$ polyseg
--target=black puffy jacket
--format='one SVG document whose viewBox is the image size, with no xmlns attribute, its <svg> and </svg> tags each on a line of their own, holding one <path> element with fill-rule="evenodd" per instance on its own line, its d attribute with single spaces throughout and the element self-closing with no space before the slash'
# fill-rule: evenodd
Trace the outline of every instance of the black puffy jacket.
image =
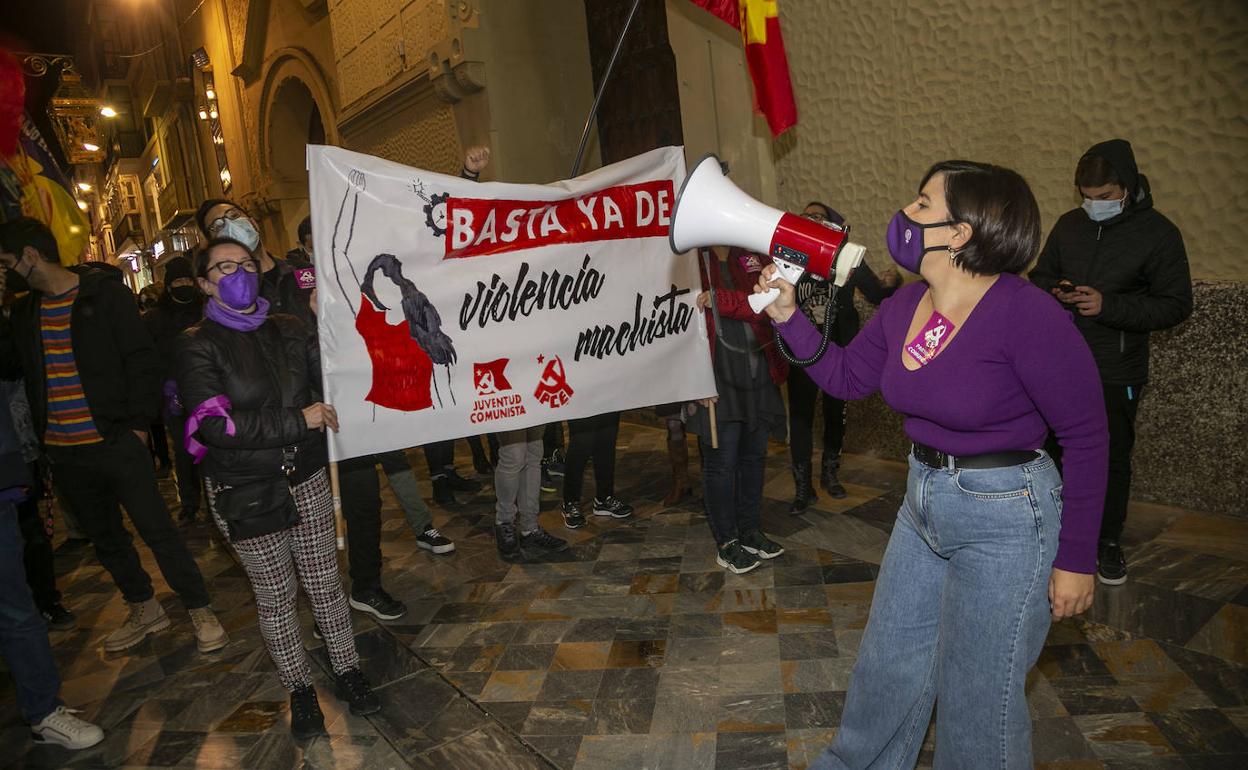
<svg viewBox="0 0 1248 770">
<path fill-rule="evenodd" d="M 200 423 L 196 436 L 209 450 L 203 461 L 204 474 L 218 483 L 234 486 L 279 475 L 285 446 L 295 447 L 295 469 L 290 482 L 301 483 L 328 464 L 326 440 L 322 432 L 308 429 L 301 410 L 320 399 L 319 351 L 315 334 L 297 317 L 271 313 L 265 323 L 253 332 L 235 331 L 206 318 L 183 333 L 178 351 L 177 381 L 188 415 L 202 403 L 222 393 L 229 398 L 235 434 L 227 435 L 225 418 L 211 416 Z"/>
<path fill-rule="evenodd" d="M 1048 292 L 1063 278 L 1099 290 L 1103 296 L 1101 314 L 1091 318 L 1074 313 L 1075 322 L 1090 347 L 1105 385 L 1143 385 L 1148 379 L 1149 333 L 1171 328 L 1190 316 L 1193 306 L 1190 271 L 1181 233 L 1170 220 L 1154 208 L 1147 178 L 1138 172 L 1130 145 L 1121 139 L 1097 144 L 1088 151 L 1108 159 L 1126 188 L 1130 203 L 1121 214 L 1102 222 L 1093 221 L 1081 208 L 1067 212 L 1056 222 L 1030 275 L 1031 282 Z"/>
</svg>

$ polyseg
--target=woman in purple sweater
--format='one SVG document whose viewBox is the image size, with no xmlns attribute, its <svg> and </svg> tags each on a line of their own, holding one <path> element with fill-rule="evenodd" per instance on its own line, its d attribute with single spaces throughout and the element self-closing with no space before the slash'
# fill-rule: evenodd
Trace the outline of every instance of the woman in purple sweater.
<svg viewBox="0 0 1248 770">
<path fill-rule="evenodd" d="M 886 240 L 897 264 L 925 279 L 899 290 L 846 348 L 834 346 L 806 372 L 825 391 L 839 399 L 860 399 L 879 391 L 889 405 L 905 415 L 904 429 L 913 443 L 906 494 L 885 554 L 838 735 L 811 769 L 914 767 L 934 705 L 938 700 L 936 768 L 1031 768 L 1032 758 L 1024 679 L 1042 649 L 1051 621 L 1084 612 L 1092 603 L 1098 530 L 1106 479 L 1108 438 L 1103 398 L 1095 364 L 1083 339 L 1060 304 L 1019 276 L 1036 254 L 1040 239 L 1038 206 L 1025 180 L 1011 169 L 950 160 L 931 167 L 916 199 L 893 217 Z M 780 281 L 781 296 L 767 311 L 793 354 L 808 358 L 819 348 L 820 334 L 795 305 L 793 287 Z M 1041 448 L 1051 428 L 1067 456 L 1064 480 Z M 762 291 L 775 269 L 769 266 L 756 290 Z"/>
</svg>

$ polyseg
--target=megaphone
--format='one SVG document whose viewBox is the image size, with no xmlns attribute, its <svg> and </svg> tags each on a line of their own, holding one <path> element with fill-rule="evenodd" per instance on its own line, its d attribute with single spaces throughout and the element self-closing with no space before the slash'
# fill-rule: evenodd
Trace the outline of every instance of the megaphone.
<svg viewBox="0 0 1248 770">
<path fill-rule="evenodd" d="M 835 286 L 844 286 L 853 271 L 862 261 L 866 248 L 848 241 L 849 227 L 819 222 L 769 207 L 744 193 L 725 176 L 717 156 L 708 153 L 700 159 L 682 185 L 674 207 L 668 241 L 674 253 L 682 253 L 691 249 L 714 245 L 736 246 L 760 254 L 769 254 L 778 268 L 777 276 L 793 284 L 807 271 L 833 282 Z M 750 307 L 758 314 L 779 296 L 779 288 L 773 288 L 766 292 L 749 296 Z"/>
</svg>

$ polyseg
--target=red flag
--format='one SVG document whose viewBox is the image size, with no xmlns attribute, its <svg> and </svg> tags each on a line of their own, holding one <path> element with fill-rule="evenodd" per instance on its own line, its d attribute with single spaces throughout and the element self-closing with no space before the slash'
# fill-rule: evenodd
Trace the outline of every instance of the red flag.
<svg viewBox="0 0 1248 770">
<path fill-rule="evenodd" d="M 754 87 L 755 109 L 765 116 L 773 136 L 779 135 L 797 122 L 797 112 L 778 15 L 778 0 L 691 0 L 696 4 L 736 28 L 740 30 Z"/>
</svg>

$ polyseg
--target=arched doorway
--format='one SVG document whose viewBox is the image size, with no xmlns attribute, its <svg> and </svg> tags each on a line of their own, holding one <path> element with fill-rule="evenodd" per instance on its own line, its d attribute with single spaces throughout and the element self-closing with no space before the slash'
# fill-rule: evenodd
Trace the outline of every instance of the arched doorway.
<svg viewBox="0 0 1248 770">
<path fill-rule="evenodd" d="M 308 176 L 305 159 L 306 144 L 325 144 L 326 134 L 320 110 L 308 86 L 301 80 L 292 76 L 281 82 L 276 90 L 269 113 L 268 148 L 272 183 L 271 187 L 277 194 L 281 221 L 279 227 L 286 235 L 285 249 L 295 245 L 298 224 L 308 213 Z"/>
</svg>

